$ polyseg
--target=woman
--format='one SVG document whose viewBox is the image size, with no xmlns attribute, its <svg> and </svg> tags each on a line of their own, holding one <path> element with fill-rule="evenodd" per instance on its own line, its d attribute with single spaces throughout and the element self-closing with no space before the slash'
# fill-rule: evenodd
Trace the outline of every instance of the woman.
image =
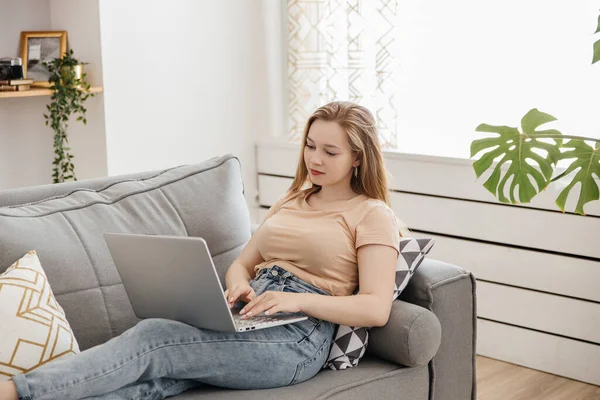
<svg viewBox="0 0 600 400">
<path fill-rule="evenodd" d="M 334 333 L 334 324 L 357 326 L 384 326 L 389 318 L 400 234 L 398 222 L 389 206 L 387 181 L 374 118 L 366 108 L 347 102 L 333 102 L 316 110 L 306 124 L 296 176 L 287 194 L 270 209 L 264 221 L 227 272 L 225 295 L 231 307 L 237 301 L 247 302 L 242 311 L 245 319 L 262 313 L 299 312 L 309 315 L 308 319 L 297 323 L 241 333 L 225 333 L 200 329 L 175 321 L 155 319 L 144 320 L 118 337 L 74 356 L 51 363 L 0 385 L 0 400 L 74 399 L 83 398 L 121 399 L 165 398 L 204 384 L 243 389 L 271 388 L 299 383 L 316 375 L 327 360 Z M 360 284 L 358 295 L 351 295 Z M 303 190 L 307 182 L 311 187 Z"/>
</svg>

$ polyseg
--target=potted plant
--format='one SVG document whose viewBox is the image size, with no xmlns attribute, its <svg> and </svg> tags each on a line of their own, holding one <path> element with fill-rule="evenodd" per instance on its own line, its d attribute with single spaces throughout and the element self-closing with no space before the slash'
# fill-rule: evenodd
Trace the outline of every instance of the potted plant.
<svg viewBox="0 0 600 400">
<path fill-rule="evenodd" d="M 495 133 L 499 136 L 475 140 L 471 144 L 471 158 L 482 151 L 489 150 L 473 163 L 477 179 L 492 166 L 494 160 L 500 157 L 491 174 L 483 186 L 502 202 L 515 204 L 528 202 L 551 183 L 577 171 L 572 180 L 558 195 L 556 202 L 561 211 L 565 212 L 565 204 L 571 190 L 579 183 L 579 195 L 575 213 L 584 215 L 584 204 L 600 199 L 600 193 L 596 180 L 600 178 L 600 139 L 578 136 L 564 135 L 556 129 L 538 130 L 541 125 L 556 120 L 554 116 L 541 112 L 534 107 L 521 119 L 521 131 L 517 127 L 480 124 L 475 130 L 481 132 Z M 554 177 L 555 168 L 560 160 L 572 160 L 564 172 Z M 600 60 L 600 39 L 594 43 L 592 65 Z M 505 187 L 511 175 L 513 178 L 506 197 Z M 502 178 L 502 164 L 511 163 Z M 600 33 L 600 18 L 595 33 Z M 518 185 L 518 201 L 515 197 L 515 190 Z M 535 186 L 530 180 L 530 176 L 537 184 Z M 527 162 L 533 160 L 537 165 Z M 539 139 L 551 139 L 550 142 Z M 586 142 L 594 142 L 592 146 Z"/>
<path fill-rule="evenodd" d="M 89 92 L 90 86 L 85 80 L 87 74 L 82 72 L 83 63 L 75 58 L 72 49 L 63 56 L 48 63 L 43 63 L 51 75 L 49 79 L 52 94 L 50 104 L 46 105 L 49 113 L 44 115 L 46 126 L 50 126 L 54 132 L 54 142 L 53 183 L 58 183 L 70 180 L 76 180 L 74 165 L 72 161 L 74 157 L 68 142 L 67 128 L 72 115 L 78 114 L 77 120 L 87 124 L 85 102 L 89 98 L 95 95 Z"/>
</svg>

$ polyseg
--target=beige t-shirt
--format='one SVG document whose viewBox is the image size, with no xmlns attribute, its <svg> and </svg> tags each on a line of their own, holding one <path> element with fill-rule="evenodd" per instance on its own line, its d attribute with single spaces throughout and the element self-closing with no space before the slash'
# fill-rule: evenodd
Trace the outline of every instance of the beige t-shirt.
<svg viewBox="0 0 600 400">
<path fill-rule="evenodd" d="M 301 279 L 333 295 L 351 295 L 358 286 L 357 248 L 368 244 L 378 244 L 390 246 L 398 250 L 400 235 L 394 214 L 384 202 L 361 195 L 349 200 L 334 202 L 317 209 L 310 206 L 306 200 L 306 196 L 311 194 L 312 188 L 293 193 L 289 193 L 271 207 L 263 222 L 254 235 L 260 253 L 265 261 L 255 266 L 254 272 L 277 265 L 292 273 Z"/>
</svg>

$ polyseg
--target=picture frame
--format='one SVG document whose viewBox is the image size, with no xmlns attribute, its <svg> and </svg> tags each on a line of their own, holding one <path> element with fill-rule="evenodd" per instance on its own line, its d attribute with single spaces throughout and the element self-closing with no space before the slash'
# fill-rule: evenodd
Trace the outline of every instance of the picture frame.
<svg viewBox="0 0 600 400">
<path fill-rule="evenodd" d="M 25 79 L 34 79 L 32 86 L 43 87 L 50 87 L 48 80 L 50 76 L 49 71 L 43 66 L 42 62 L 49 62 L 56 58 L 62 57 L 66 54 L 67 48 L 67 31 L 23 31 L 21 34 L 21 57 L 23 61 L 23 74 Z"/>
</svg>

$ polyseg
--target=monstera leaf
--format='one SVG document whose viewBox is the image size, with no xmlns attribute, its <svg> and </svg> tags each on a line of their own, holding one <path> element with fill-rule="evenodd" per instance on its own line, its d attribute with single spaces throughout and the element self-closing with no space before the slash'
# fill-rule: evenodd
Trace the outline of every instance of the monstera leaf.
<svg viewBox="0 0 600 400">
<path fill-rule="evenodd" d="M 563 189 L 557 198 L 556 203 L 563 212 L 565 211 L 565 203 L 570 192 L 577 183 L 581 182 L 579 197 L 575 212 L 584 216 L 584 205 L 589 202 L 600 199 L 598 186 L 595 180 L 600 178 L 600 146 L 594 148 L 586 143 L 582 140 L 569 140 L 566 144 L 562 145 L 563 149 L 572 149 L 561 154 L 561 159 L 575 159 L 563 173 L 552 179 L 552 181 L 558 180 L 576 170 L 580 169 L 575 175 L 572 182 Z"/>
<path fill-rule="evenodd" d="M 495 159 L 502 156 L 496 165 L 488 180 L 484 183 L 484 187 L 488 190 L 502 202 L 517 204 L 530 202 L 535 195 L 546 188 L 550 181 L 555 166 L 561 156 L 560 149 L 562 139 L 554 138 L 554 144 L 540 141 L 538 136 L 547 135 L 562 135 L 558 130 L 535 130 L 542 125 L 557 119 L 552 116 L 533 108 L 521 120 L 521 133 L 516 127 L 502 126 L 494 126 L 486 124 L 479 125 L 475 130 L 482 132 L 496 133 L 500 136 L 474 140 L 471 145 L 471 158 L 483 150 L 490 150 L 481 156 L 473 165 L 476 174 L 478 178 L 492 165 Z M 508 192 L 510 200 L 505 196 L 505 186 L 511 175 L 513 179 Z M 544 150 L 546 154 L 545 158 L 532 150 L 535 149 Z M 510 164 L 502 178 L 502 167 L 506 163 Z M 518 185 L 519 201 L 514 198 L 515 190 Z M 540 170 L 531 164 L 526 160 L 532 160 L 538 165 Z M 531 176 L 538 186 L 533 185 L 529 178 Z"/>
</svg>

